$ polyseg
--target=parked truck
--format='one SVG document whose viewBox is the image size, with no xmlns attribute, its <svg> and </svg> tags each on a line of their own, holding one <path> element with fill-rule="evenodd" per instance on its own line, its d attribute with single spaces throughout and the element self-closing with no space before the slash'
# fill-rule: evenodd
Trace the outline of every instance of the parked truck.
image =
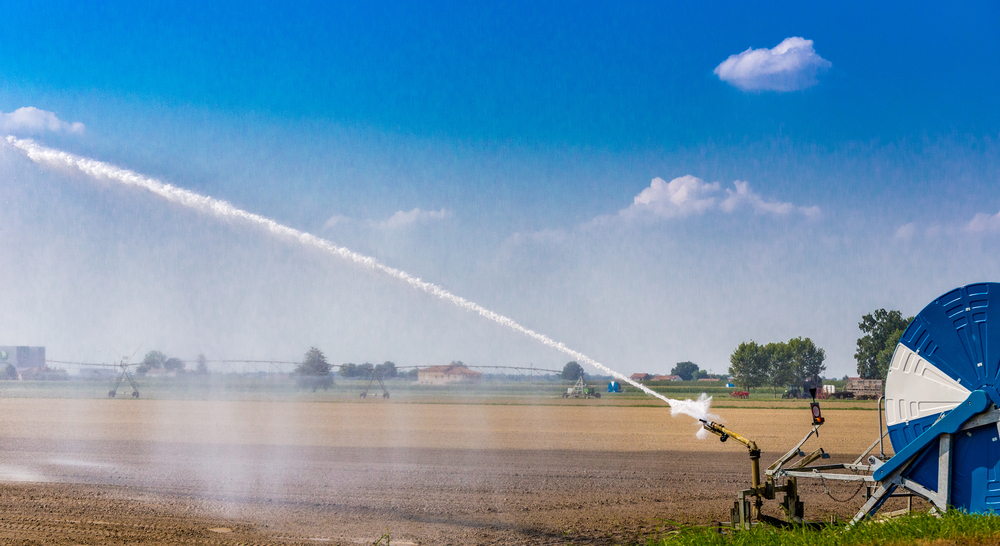
<svg viewBox="0 0 1000 546">
<path fill-rule="evenodd" d="M 861 400 L 876 400 L 883 395 L 883 381 L 880 379 L 865 379 L 850 377 L 846 384 L 845 393 L 851 393 L 853 398 Z"/>
</svg>

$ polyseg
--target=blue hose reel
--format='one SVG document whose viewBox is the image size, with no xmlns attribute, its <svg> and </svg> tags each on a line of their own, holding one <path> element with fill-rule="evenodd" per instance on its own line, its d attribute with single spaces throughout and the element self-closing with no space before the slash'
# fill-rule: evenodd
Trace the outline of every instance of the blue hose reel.
<svg viewBox="0 0 1000 546">
<path fill-rule="evenodd" d="M 934 300 L 921 311 L 908 326 L 894 352 L 885 383 L 885 413 L 889 438 L 896 455 L 883 463 L 871 459 L 874 478 L 880 485 L 858 516 L 871 515 L 898 489 L 923 497 L 942 510 L 955 508 L 973 513 L 1000 512 L 1000 434 L 998 428 L 1000 392 L 1000 283 L 980 283 L 955 289 Z"/>
</svg>

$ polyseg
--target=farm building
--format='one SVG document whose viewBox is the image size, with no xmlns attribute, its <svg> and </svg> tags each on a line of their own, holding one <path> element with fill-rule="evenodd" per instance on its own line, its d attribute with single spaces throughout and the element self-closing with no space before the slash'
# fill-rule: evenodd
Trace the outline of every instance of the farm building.
<svg viewBox="0 0 1000 546">
<path fill-rule="evenodd" d="M 0 346 L 0 368 L 4 367 L 9 364 L 20 370 L 30 368 L 42 368 L 46 367 L 45 347 L 9 346 Z"/>
<path fill-rule="evenodd" d="M 477 383 L 481 380 L 483 373 L 471 370 L 463 366 L 453 365 L 439 365 L 418 370 L 418 384 L 460 384 Z"/>
<path fill-rule="evenodd" d="M 634 373 L 629 377 L 634 381 L 641 382 L 650 380 L 653 376 L 647 373 Z"/>
<path fill-rule="evenodd" d="M 656 375 L 651 378 L 651 380 L 656 381 L 679 381 L 683 379 L 678 375 Z"/>
</svg>

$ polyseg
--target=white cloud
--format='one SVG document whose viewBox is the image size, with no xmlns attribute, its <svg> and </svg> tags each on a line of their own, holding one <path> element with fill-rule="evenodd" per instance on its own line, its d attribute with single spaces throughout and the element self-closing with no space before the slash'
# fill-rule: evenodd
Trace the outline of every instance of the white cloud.
<svg viewBox="0 0 1000 546">
<path fill-rule="evenodd" d="M 1000 231 L 1000 212 L 996 213 L 998 214 L 992 215 L 981 213 L 976 214 L 972 220 L 966 225 L 966 230 L 970 232 L 989 232 Z"/>
<path fill-rule="evenodd" d="M 662 217 L 680 217 L 696 214 L 700 214 L 711 208 L 717 203 L 713 194 L 717 192 L 720 186 L 718 182 L 709 184 L 698 178 L 690 175 L 673 179 L 669 183 L 658 177 L 652 180 L 649 188 L 645 189 L 636 196 L 632 207 L 628 210 L 647 211 Z"/>
<path fill-rule="evenodd" d="M 72 133 L 82 133 L 85 129 L 84 124 L 77 122 L 70 123 L 61 120 L 52 112 L 30 106 L 20 108 L 10 113 L 0 113 L 0 131 L 11 133 L 21 132 L 38 133 L 46 131 Z"/>
<path fill-rule="evenodd" d="M 385 221 L 378 224 L 381 227 L 392 229 L 409 225 L 416 223 L 423 223 L 431 221 L 446 219 L 452 216 L 451 212 L 443 208 L 438 211 L 423 211 L 419 208 L 415 208 L 408 212 L 398 211 Z"/>
<path fill-rule="evenodd" d="M 833 65 L 818 55 L 813 48 L 813 41 L 798 37 L 789 37 L 773 48 L 750 49 L 730 57 L 715 68 L 714 73 L 722 80 L 740 89 L 750 91 L 793 91 L 807 88 L 817 84 L 817 74 Z"/>
<path fill-rule="evenodd" d="M 813 218 L 821 214 L 818 206 L 797 206 L 791 203 L 767 200 L 751 190 L 748 183 L 744 181 L 734 181 L 734 189 L 725 189 L 726 198 L 719 200 L 720 186 L 719 182 L 707 183 L 695 176 L 687 175 L 667 182 L 660 178 L 654 178 L 649 187 L 636 196 L 632 205 L 620 212 L 620 216 L 633 217 L 645 214 L 650 214 L 663 218 L 671 218 L 703 214 L 714 209 L 729 213 L 748 208 L 759 214 L 786 215 L 797 213 Z"/>
</svg>

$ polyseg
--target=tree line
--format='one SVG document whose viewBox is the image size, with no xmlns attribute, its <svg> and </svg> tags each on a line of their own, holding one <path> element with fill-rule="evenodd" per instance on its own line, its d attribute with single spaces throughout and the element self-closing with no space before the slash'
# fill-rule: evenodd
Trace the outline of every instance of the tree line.
<svg viewBox="0 0 1000 546">
<path fill-rule="evenodd" d="M 797 337 L 785 342 L 774 342 L 760 345 L 754 341 L 744 342 L 740 344 L 730 357 L 730 366 L 728 370 L 732 381 L 745 390 L 766 386 L 771 386 L 776 395 L 778 387 L 782 389 L 790 385 L 801 384 L 808 378 L 821 376 L 826 369 L 825 360 L 825 351 L 808 338 Z"/>
<path fill-rule="evenodd" d="M 825 351 L 814 344 L 811 339 L 798 337 L 785 342 L 761 344 L 752 341 L 741 343 L 730 357 L 729 373 L 736 384 L 745 389 L 770 386 L 774 389 L 801 383 L 808 377 L 821 376 L 825 369 Z M 900 311 L 881 308 L 863 316 L 858 326 L 863 335 L 857 339 L 855 356 L 858 375 L 864 379 L 884 379 L 887 375 L 893 354 L 907 327 L 914 317 L 904 318 Z"/>
<path fill-rule="evenodd" d="M 161 351 L 153 350 L 147 353 L 140 364 L 136 369 L 138 374 L 143 375 L 154 369 L 163 369 L 170 372 L 185 373 L 187 363 L 179 358 L 173 357 L 169 357 Z M 194 373 L 201 374 L 208 374 L 207 360 L 203 354 L 199 354 L 197 358 Z"/>
</svg>

